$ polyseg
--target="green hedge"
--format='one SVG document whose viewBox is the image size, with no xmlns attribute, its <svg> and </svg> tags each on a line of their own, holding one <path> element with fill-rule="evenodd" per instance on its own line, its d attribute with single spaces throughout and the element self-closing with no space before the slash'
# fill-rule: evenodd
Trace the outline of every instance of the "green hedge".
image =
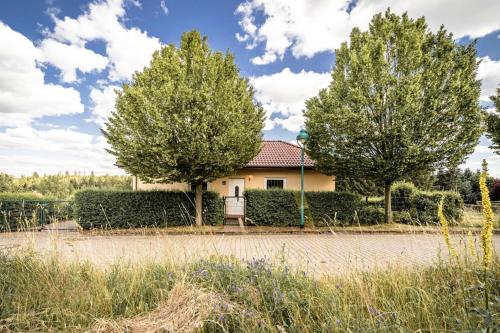
<svg viewBox="0 0 500 333">
<path fill-rule="evenodd" d="M 246 207 L 245 209 L 246 217 L 253 223 L 257 225 L 265 225 L 282 226 L 299 225 L 300 221 L 300 207 L 296 199 L 296 191 L 289 191 L 276 189 L 274 190 L 245 190 L 244 194 Z"/>
<path fill-rule="evenodd" d="M 177 226 L 194 224 L 194 192 L 168 191 L 115 191 L 93 190 L 85 190 L 75 193 L 75 213 L 79 223 L 84 229 L 97 228 L 124 228 Z M 216 192 L 203 192 L 203 220 L 205 224 L 214 224 L 221 223 L 223 219 L 223 202 Z"/>
<path fill-rule="evenodd" d="M 317 226 L 323 226 L 331 224 L 335 222 L 345 224 L 357 222 L 364 223 L 379 223 L 383 221 L 383 215 L 379 214 L 381 210 L 366 206 L 358 195 L 346 192 L 305 192 L 305 225 L 313 224 Z M 300 192 L 296 191 L 278 190 L 245 190 L 246 217 L 253 223 L 257 225 L 290 226 L 297 226 L 300 222 Z M 356 220 L 356 216 L 361 218 Z"/>
<path fill-rule="evenodd" d="M 464 202 L 459 193 L 448 191 L 419 191 L 413 184 L 401 182 L 394 184 L 392 194 L 391 192 L 392 210 L 395 212 L 393 218 L 395 222 L 410 224 L 439 224 L 439 220 L 437 215 L 438 205 L 444 195 L 444 213 L 450 223 L 455 223 L 461 221 L 463 217 Z"/>
<path fill-rule="evenodd" d="M 12 193 L 4 192 L 0 194 L 0 232 L 21 230 L 39 226 L 42 222 L 42 210 L 46 225 L 56 220 L 64 220 L 72 218 L 72 203 L 64 201 L 57 201 L 54 197 L 41 195 L 41 194 L 30 192 Z"/>
<path fill-rule="evenodd" d="M 361 210 L 365 207 L 361 197 L 355 194 L 347 192 L 317 191 L 319 192 L 306 192 L 305 195 L 307 201 L 315 224 L 320 226 L 325 225 L 335 220 L 344 223 L 354 222 L 356 214 L 359 215 Z"/>
<path fill-rule="evenodd" d="M 305 192 L 305 223 L 319 226 L 330 225 L 334 223 L 345 224 L 357 223 L 366 224 L 373 224 L 384 223 L 384 209 L 376 203 L 365 203 L 360 196 L 346 192 Z M 395 186 L 395 196 L 392 197 L 393 201 L 394 221 L 409 224 L 438 224 L 437 209 L 439 202 L 444 194 L 444 212 L 450 223 L 459 222 L 463 217 L 463 201 L 458 193 L 452 192 L 428 192 L 420 191 L 413 186 L 402 183 Z M 245 190 L 246 215 L 252 222 L 258 225 L 270 225 L 279 226 L 298 225 L 300 220 L 300 193 L 296 191 L 276 190 Z"/>
</svg>

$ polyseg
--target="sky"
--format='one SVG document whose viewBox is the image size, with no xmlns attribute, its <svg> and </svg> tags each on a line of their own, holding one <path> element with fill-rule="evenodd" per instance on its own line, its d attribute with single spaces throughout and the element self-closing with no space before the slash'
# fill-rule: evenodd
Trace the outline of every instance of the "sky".
<svg viewBox="0 0 500 333">
<path fill-rule="evenodd" d="M 413 18 L 425 16 L 430 29 L 434 31 L 442 24 L 451 32 L 458 43 L 466 44 L 476 39 L 479 64 L 478 76 L 482 81 L 480 103 L 491 111 L 492 105 L 488 98 L 500 83 L 500 1 L 490 0 L 292 0 L 205 1 L 173 0 L 97 0 L 93 1 L 59 0 L 20 0 L 0 2 L 0 171 L 14 175 L 28 175 L 36 171 L 41 174 L 53 174 L 64 171 L 103 174 L 124 174 L 115 164 L 114 158 L 105 151 L 107 143 L 99 131 L 114 108 L 115 90 L 131 79 L 132 74 L 148 65 L 152 52 L 167 44 L 178 44 L 182 33 L 195 29 L 208 37 L 211 49 L 232 52 L 243 76 L 248 77 L 255 90 L 255 99 L 266 109 L 265 138 L 292 141 L 303 124 L 304 101 L 328 86 L 335 61 L 335 50 L 348 36 L 354 26 L 366 30 L 372 16 L 389 8 L 399 14 L 406 11 Z M 483 158 L 488 159 L 492 176 L 500 177 L 500 156 L 492 152 L 487 138 L 482 137 L 474 152 L 462 167 L 478 169 Z"/>
</svg>

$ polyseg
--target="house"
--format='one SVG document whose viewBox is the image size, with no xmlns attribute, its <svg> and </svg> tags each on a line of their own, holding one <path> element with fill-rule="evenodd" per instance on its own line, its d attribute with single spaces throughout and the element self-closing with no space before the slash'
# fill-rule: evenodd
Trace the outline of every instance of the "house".
<svg viewBox="0 0 500 333">
<path fill-rule="evenodd" d="M 244 167 L 236 171 L 234 175 L 220 178 L 208 183 L 206 189 L 217 192 L 226 199 L 226 216 L 240 216 L 244 214 L 244 204 L 242 196 L 245 189 L 275 189 L 300 190 L 301 178 L 300 172 L 301 162 L 301 147 L 284 141 L 263 141 L 263 147 L 256 157 Z M 326 175 L 316 170 L 314 161 L 305 154 L 304 159 L 304 191 L 335 191 L 335 177 Z M 157 183 L 150 184 L 144 183 L 137 177 L 133 177 L 133 190 L 151 190 L 155 189 L 168 190 L 188 190 L 192 187 L 186 183 L 161 184 Z"/>
</svg>

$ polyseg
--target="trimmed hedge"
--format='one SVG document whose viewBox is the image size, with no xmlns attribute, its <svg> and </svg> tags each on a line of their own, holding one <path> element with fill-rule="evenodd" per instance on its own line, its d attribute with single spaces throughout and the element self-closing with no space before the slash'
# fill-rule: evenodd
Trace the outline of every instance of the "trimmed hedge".
<svg viewBox="0 0 500 333">
<path fill-rule="evenodd" d="M 124 228 L 147 227 L 159 227 L 189 225 L 194 223 L 195 208 L 193 192 L 169 191 L 116 191 L 94 190 L 85 190 L 75 193 L 75 214 L 80 224 L 84 229 L 99 228 Z M 205 224 L 214 224 L 221 223 L 223 219 L 223 202 L 216 192 L 203 192 L 203 220 Z"/>
<path fill-rule="evenodd" d="M 312 224 L 319 226 L 325 226 L 334 221 L 342 223 L 352 223 L 359 220 L 362 223 L 379 223 L 383 221 L 383 211 L 380 215 L 380 210 L 368 207 L 363 202 L 361 197 L 355 194 L 344 192 L 305 192 L 305 225 Z M 246 207 L 246 216 L 253 223 L 258 225 L 277 226 L 297 226 L 300 222 L 300 192 L 296 191 L 278 190 L 246 190 L 244 194 Z M 358 215 L 359 219 L 355 218 Z"/>
<path fill-rule="evenodd" d="M 334 223 L 349 224 L 353 223 L 370 224 L 384 223 L 384 215 L 383 202 L 379 203 L 365 203 L 360 196 L 347 192 L 305 192 L 305 224 L 313 224 L 317 226 L 323 226 Z M 458 193 L 452 192 L 421 192 L 412 185 L 401 183 L 396 185 L 393 200 L 394 221 L 409 224 L 438 224 L 437 209 L 441 197 L 445 195 L 444 212 L 450 223 L 459 222 L 463 217 L 463 201 Z M 247 190 L 245 193 L 246 215 L 254 224 L 279 226 L 298 225 L 300 220 L 300 192 L 281 190 Z"/>
<path fill-rule="evenodd" d="M 331 223 L 328 221 L 335 220 L 345 223 L 354 221 L 357 212 L 358 216 L 365 206 L 362 200 L 361 196 L 347 192 L 317 191 L 319 192 L 305 192 L 305 196 L 312 214 L 312 217 L 316 225 L 322 226 Z"/>
<path fill-rule="evenodd" d="M 42 221 L 42 210 L 45 217 L 45 224 L 52 223 L 55 219 L 59 220 L 72 218 L 72 206 L 71 202 L 65 202 L 57 201 L 54 197 L 41 195 L 41 194 L 31 192 L 11 193 L 5 192 L 0 194 L 0 232 L 9 231 L 14 231 L 38 226 Z"/>
<path fill-rule="evenodd" d="M 273 190 L 245 190 L 244 194 L 246 209 L 246 217 L 253 223 L 258 225 L 275 226 L 284 226 L 299 225 L 300 221 L 300 207 L 296 200 L 295 191 L 290 191 L 275 189 Z"/>
</svg>

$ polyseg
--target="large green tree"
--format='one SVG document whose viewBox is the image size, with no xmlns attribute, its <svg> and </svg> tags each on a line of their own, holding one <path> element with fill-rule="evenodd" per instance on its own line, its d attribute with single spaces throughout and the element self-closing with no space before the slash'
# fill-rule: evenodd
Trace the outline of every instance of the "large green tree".
<svg viewBox="0 0 500 333">
<path fill-rule="evenodd" d="M 312 136 L 307 151 L 317 162 L 318 167 L 326 172 L 342 176 L 365 178 L 384 184 L 386 221 L 392 221 L 390 196 L 392 182 L 404 179 L 442 167 L 459 164 L 475 147 L 481 132 L 481 112 L 479 104 L 480 84 L 476 77 L 477 66 L 475 44 L 464 46 L 455 43 L 451 34 L 442 27 L 434 34 L 428 29 L 424 18 L 413 20 L 406 15 L 398 16 L 389 11 L 373 16 L 368 31 L 362 32 L 356 28 L 352 30 L 349 43 L 344 42 L 336 52 L 336 63 L 332 73 L 332 81 L 329 87 L 321 91 L 318 96 L 306 101 L 306 127 Z"/>
<path fill-rule="evenodd" d="M 175 182 L 185 182 L 195 185 L 196 223 L 202 225 L 202 184 L 230 174 L 250 161 L 258 152 L 261 146 L 264 112 L 261 106 L 253 104 L 253 90 L 247 80 L 240 75 L 231 53 L 211 52 L 206 37 L 202 37 L 196 30 L 182 35 L 180 47 L 169 45 L 154 53 L 150 66 L 134 75 L 131 84 L 124 84 L 116 99 L 116 110 L 109 119 L 103 132 L 111 146 L 109 152 L 115 156 L 119 165 L 129 172 L 148 182 L 170 183 Z"/>
<path fill-rule="evenodd" d="M 486 136 L 491 139 L 492 143 L 493 143 L 491 147 L 498 154 L 500 154 L 500 88 L 497 88 L 496 95 L 490 97 L 495 106 L 495 113 L 487 114 L 486 120 L 487 130 Z"/>
</svg>

